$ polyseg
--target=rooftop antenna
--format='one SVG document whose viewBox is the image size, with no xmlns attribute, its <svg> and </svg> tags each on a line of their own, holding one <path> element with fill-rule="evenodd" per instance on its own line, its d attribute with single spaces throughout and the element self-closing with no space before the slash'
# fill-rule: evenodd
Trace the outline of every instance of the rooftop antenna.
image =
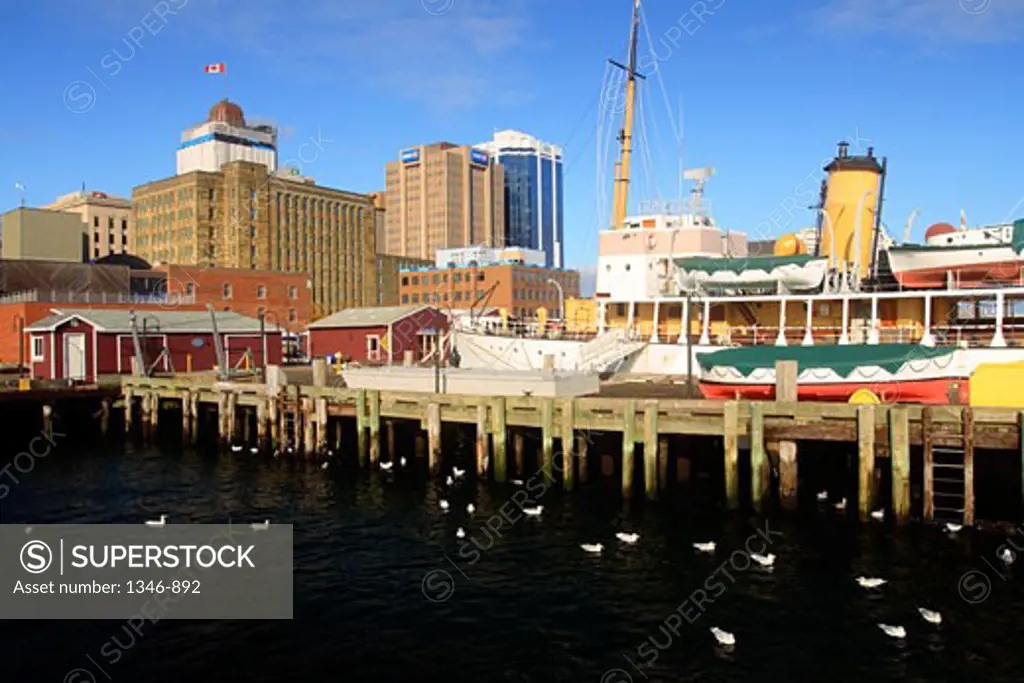
<svg viewBox="0 0 1024 683">
<path fill-rule="evenodd" d="M 25 205 L 25 187 L 23 183 L 19 181 L 20 182 L 15 182 L 15 188 L 20 191 L 20 206 L 23 208 Z"/>
<path fill-rule="evenodd" d="M 704 168 L 689 169 L 684 172 L 684 179 L 693 181 L 695 185 L 691 191 L 690 208 L 691 216 L 704 218 L 703 199 L 703 192 L 705 183 L 714 173 L 714 167 L 702 167 Z"/>
</svg>

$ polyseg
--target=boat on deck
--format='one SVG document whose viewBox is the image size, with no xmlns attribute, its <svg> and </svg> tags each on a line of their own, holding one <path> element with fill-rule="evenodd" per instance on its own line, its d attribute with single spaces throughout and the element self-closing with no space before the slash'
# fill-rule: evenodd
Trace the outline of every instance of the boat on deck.
<svg viewBox="0 0 1024 683">
<path fill-rule="evenodd" d="M 968 404 L 970 367 L 964 356 L 964 350 L 957 347 L 932 347 L 915 344 L 880 344 L 806 347 L 740 347 L 696 355 L 700 370 L 699 386 L 702 393 L 708 399 L 730 400 L 734 399 L 775 400 L 776 362 L 795 361 L 798 366 L 797 389 L 799 400 L 848 402 L 857 392 L 869 391 L 883 403 Z"/>
<path fill-rule="evenodd" d="M 931 226 L 926 234 L 925 244 L 889 246 L 888 257 L 893 276 L 903 288 L 972 288 L 1006 284 L 1024 285 L 1024 220 L 1018 220 L 1013 223 L 958 231 L 949 224 L 942 223 Z"/>
<path fill-rule="evenodd" d="M 784 256 L 752 256 L 736 258 L 724 257 L 701 257 L 693 256 L 674 259 L 678 269 L 677 280 L 681 291 L 714 291 L 718 292 L 743 291 L 754 289 L 768 289 L 772 291 L 797 292 L 817 290 L 822 287 L 828 268 L 828 260 L 823 257 L 816 257 L 804 254 Z"/>
</svg>

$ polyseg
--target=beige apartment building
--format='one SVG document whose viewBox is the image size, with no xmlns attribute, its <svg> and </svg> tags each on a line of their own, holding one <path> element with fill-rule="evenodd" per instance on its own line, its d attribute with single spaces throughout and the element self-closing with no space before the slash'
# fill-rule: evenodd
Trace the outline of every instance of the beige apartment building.
<svg viewBox="0 0 1024 683">
<path fill-rule="evenodd" d="M 374 205 L 369 195 L 322 187 L 292 169 L 271 171 L 266 164 L 248 161 L 234 161 L 223 164 L 218 172 L 194 171 L 139 186 L 133 189 L 132 202 L 135 215 L 136 253 L 150 262 L 306 273 L 312 295 L 314 319 L 344 308 L 376 305 L 378 286 Z"/>
<path fill-rule="evenodd" d="M 130 199 L 110 196 L 100 191 L 83 191 L 66 194 L 60 197 L 54 202 L 41 208 L 49 210 L 78 214 L 86 226 L 86 230 L 89 235 L 89 241 L 87 258 L 94 260 L 113 254 L 134 253 L 133 230 L 133 221 Z"/>
<path fill-rule="evenodd" d="M 380 252 L 422 259 L 433 259 L 437 249 L 473 246 L 505 246 L 504 192 L 504 170 L 488 153 L 468 146 L 457 146 L 447 142 L 429 145 L 409 148 L 402 151 L 399 160 L 386 164 L 386 187 L 384 243 L 378 246 Z"/>
</svg>

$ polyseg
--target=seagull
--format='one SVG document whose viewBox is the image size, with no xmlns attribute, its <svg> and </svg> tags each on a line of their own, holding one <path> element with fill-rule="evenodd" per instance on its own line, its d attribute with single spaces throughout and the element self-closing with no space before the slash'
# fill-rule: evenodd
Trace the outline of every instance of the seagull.
<svg viewBox="0 0 1024 683">
<path fill-rule="evenodd" d="M 942 620 L 941 614 L 939 612 L 919 607 L 918 610 L 924 620 L 932 624 L 941 624 Z"/>
<path fill-rule="evenodd" d="M 475 512 L 475 507 L 473 503 L 469 503 L 466 507 L 466 511 L 471 514 Z"/>
<path fill-rule="evenodd" d="M 407 463 L 407 460 L 403 455 L 400 459 L 399 463 L 401 467 L 405 467 Z"/>
<path fill-rule="evenodd" d="M 1004 564 L 1009 565 L 1013 564 L 1016 558 L 1014 553 L 1008 548 L 1004 548 L 1002 552 L 999 554 L 999 558 Z"/>
<path fill-rule="evenodd" d="M 868 589 L 877 588 L 887 583 L 887 580 L 879 578 L 860 576 L 856 578 L 856 582 L 863 588 Z"/>
<path fill-rule="evenodd" d="M 886 635 L 898 639 L 902 639 L 906 637 L 906 632 L 904 627 L 884 624 L 879 622 L 878 626 Z"/>
<path fill-rule="evenodd" d="M 878 521 L 883 521 L 885 514 L 883 509 L 873 511 L 870 513 L 872 518 Z"/>
<path fill-rule="evenodd" d="M 769 553 L 767 556 L 756 553 L 750 553 L 750 557 L 762 567 L 769 567 L 773 566 L 776 557 L 773 553 Z"/>
<path fill-rule="evenodd" d="M 453 474 L 455 478 L 460 478 L 466 475 L 466 470 L 461 470 L 457 467 L 453 467 Z"/>
<path fill-rule="evenodd" d="M 259 453 L 259 451 L 258 447 L 251 447 L 250 449 L 250 453 L 254 455 Z"/>
<path fill-rule="evenodd" d="M 845 510 L 847 505 L 847 501 L 845 497 L 835 504 L 834 502 L 834 508 L 839 511 Z"/>
<path fill-rule="evenodd" d="M 329 463 L 328 461 L 324 461 L 321 466 L 321 469 L 324 470 L 328 469 L 329 465 Z"/>
<path fill-rule="evenodd" d="M 525 508 L 522 509 L 523 513 L 529 516 L 540 516 L 543 510 L 543 506 L 535 506 L 537 507 Z"/>
<path fill-rule="evenodd" d="M 709 553 L 714 553 L 716 548 L 716 544 L 713 540 L 708 542 L 698 542 L 692 544 L 695 549 L 700 552 Z"/>
<path fill-rule="evenodd" d="M 232 452 L 238 452 L 242 451 L 243 447 L 244 446 L 238 445 L 232 445 L 231 448 Z"/>
<path fill-rule="evenodd" d="M 828 493 L 826 489 L 817 493 L 816 497 L 819 502 L 826 502 L 828 499 Z"/>
<path fill-rule="evenodd" d="M 289 454 L 293 454 L 294 452 L 294 450 L 292 446 L 288 446 L 285 451 Z M 329 454 L 330 456 L 330 451 Z"/>
<path fill-rule="evenodd" d="M 465 532 L 463 528 L 459 527 L 456 532 L 456 537 L 461 539 L 465 537 Z"/>
<path fill-rule="evenodd" d="M 334 455 L 334 454 L 333 450 L 328 449 L 327 454 L 329 457 L 333 457 Z"/>
<path fill-rule="evenodd" d="M 623 542 L 629 544 L 635 544 L 639 539 L 639 534 L 635 533 L 631 533 L 617 532 L 616 537 Z"/>
<path fill-rule="evenodd" d="M 581 548 L 585 551 L 591 553 L 598 554 L 602 552 L 603 548 L 603 544 L 597 543 L 599 544 L 581 544 Z"/>
<path fill-rule="evenodd" d="M 161 514 L 159 520 L 146 520 L 145 525 L 153 527 L 161 527 L 165 526 L 167 518 L 166 514 Z"/>
<path fill-rule="evenodd" d="M 735 645 L 736 641 L 734 634 L 723 630 L 717 627 L 711 627 L 710 630 L 718 643 L 723 646 L 730 647 Z"/>
<path fill-rule="evenodd" d="M 963 526 L 962 524 L 958 524 L 947 522 L 944 527 L 947 532 L 954 534 L 962 530 Z"/>
<path fill-rule="evenodd" d="M 261 523 L 259 522 L 253 523 L 250 525 L 252 530 L 265 530 L 269 529 L 270 525 L 270 520 L 268 519 Z"/>
<path fill-rule="evenodd" d="M 510 480 L 511 485 L 520 486 L 524 485 L 524 484 L 523 480 L 519 479 L 514 479 Z"/>
<path fill-rule="evenodd" d="M 449 509 L 449 505 L 448 501 L 444 499 L 440 499 L 439 501 L 439 505 L 441 509 L 446 511 Z"/>
<path fill-rule="evenodd" d="M 391 471 L 394 465 L 394 462 L 380 462 L 380 469 L 383 471 Z"/>
<path fill-rule="evenodd" d="M 446 485 L 450 487 L 454 484 L 454 482 L 453 478 L 449 475 L 446 479 Z"/>
</svg>

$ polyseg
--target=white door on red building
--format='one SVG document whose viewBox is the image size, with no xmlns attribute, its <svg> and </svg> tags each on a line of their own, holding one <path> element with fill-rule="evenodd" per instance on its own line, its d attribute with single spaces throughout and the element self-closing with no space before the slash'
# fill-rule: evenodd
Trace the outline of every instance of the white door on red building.
<svg viewBox="0 0 1024 683">
<path fill-rule="evenodd" d="M 63 366 L 65 378 L 73 380 L 81 380 L 86 378 L 86 346 L 84 334 L 68 334 L 64 336 L 64 358 Z"/>
<path fill-rule="evenodd" d="M 379 361 L 381 357 L 381 350 L 380 337 L 377 335 L 366 335 L 367 351 L 367 361 Z"/>
</svg>

